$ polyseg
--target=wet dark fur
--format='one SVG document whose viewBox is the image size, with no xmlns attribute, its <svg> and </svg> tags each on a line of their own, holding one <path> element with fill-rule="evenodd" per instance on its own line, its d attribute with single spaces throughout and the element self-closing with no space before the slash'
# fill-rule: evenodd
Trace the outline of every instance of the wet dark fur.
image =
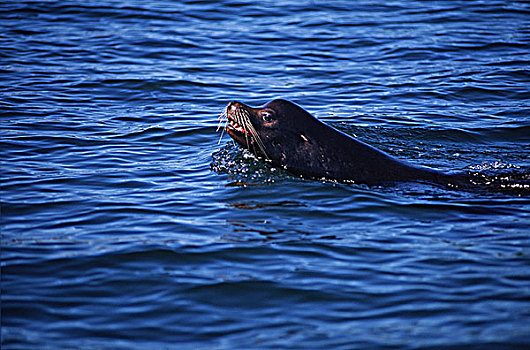
<svg viewBox="0 0 530 350">
<path fill-rule="evenodd" d="M 226 128 L 228 134 L 240 145 L 258 157 L 265 160 L 294 174 L 313 179 L 320 179 L 369 184 L 381 184 L 408 181 L 435 183 L 450 187 L 469 188 L 477 184 L 469 174 L 448 174 L 428 168 L 408 164 L 323 123 L 299 106 L 287 100 L 276 99 L 259 108 L 253 108 L 240 102 L 230 102 L 223 113 L 228 121 Z M 524 183 L 523 188 L 527 193 L 529 185 Z"/>
</svg>

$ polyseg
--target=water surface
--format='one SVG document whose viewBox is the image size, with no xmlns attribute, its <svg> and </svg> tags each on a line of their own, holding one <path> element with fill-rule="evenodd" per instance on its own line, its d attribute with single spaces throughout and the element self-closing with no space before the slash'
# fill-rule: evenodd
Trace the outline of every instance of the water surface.
<svg viewBox="0 0 530 350">
<path fill-rule="evenodd" d="M 217 118 L 230 99 L 258 106 L 278 96 L 296 102 L 327 123 L 401 159 L 447 171 L 477 171 L 494 174 L 529 171 L 530 165 L 530 44 L 530 7 L 523 1 L 283 1 L 70 1 L 8 1 L 0 3 L 1 147 L 1 217 L 2 349 L 124 349 L 167 348 L 190 349 L 391 349 L 512 349 L 530 347 L 530 198 L 525 195 L 454 190 L 421 184 L 373 187 L 304 180 L 262 164 L 216 132 Z"/>
</svg>

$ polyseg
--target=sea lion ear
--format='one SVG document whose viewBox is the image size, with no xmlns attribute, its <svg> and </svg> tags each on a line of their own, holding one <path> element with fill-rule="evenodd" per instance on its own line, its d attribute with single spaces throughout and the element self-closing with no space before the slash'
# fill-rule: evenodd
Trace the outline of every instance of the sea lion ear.
<svg viewBox="0 0 530 350">
<path fill-rule="evenodd" d="M 300 134 L 301 139 L 305 142 L 310 143 L 311 143 L 309 139 L 303 134 Z"/>
</svg>

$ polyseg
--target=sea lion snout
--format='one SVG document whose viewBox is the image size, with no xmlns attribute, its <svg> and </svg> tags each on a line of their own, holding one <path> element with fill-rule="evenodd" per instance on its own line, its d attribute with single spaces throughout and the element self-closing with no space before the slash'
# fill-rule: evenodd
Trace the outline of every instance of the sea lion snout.
<svg viewBox="0 0 530 350">
<path fill-rule="evenodd" d="M 227 106 L 227 110 L 231 112 L 235 112 L 238 109 L 244 106 L 244 104 L 238 101 L 234 100 L 232 101 L 230 101 Z"/>
</svg>

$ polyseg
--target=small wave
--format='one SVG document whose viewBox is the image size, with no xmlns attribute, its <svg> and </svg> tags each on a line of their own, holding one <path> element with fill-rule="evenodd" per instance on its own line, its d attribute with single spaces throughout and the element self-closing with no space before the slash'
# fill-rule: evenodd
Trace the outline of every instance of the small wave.
<svg viewBox="0 0 530 350">
<path fill-rule="evenodd" d="M 505 164 L 496 162 L 494 163 L 477 165 L 469 172 L 470 182 L 480 190 L 503 193 L 514 195 L 521 197 L 530 197 L 530 168 L 525 169 L 509 164 Z"/>
<path fill-rule="evenodd" d="M 242 183 L 273 183 L 289 175 L 283 170 L 268 166 L 246 150 L 239 150 L 233 143 L 228 143 L 213 154 L 213 160 L 210 165 L 210 169 L 215 172 L 221 174 L 227 174 L 234 181 Z"/>
</svg>

